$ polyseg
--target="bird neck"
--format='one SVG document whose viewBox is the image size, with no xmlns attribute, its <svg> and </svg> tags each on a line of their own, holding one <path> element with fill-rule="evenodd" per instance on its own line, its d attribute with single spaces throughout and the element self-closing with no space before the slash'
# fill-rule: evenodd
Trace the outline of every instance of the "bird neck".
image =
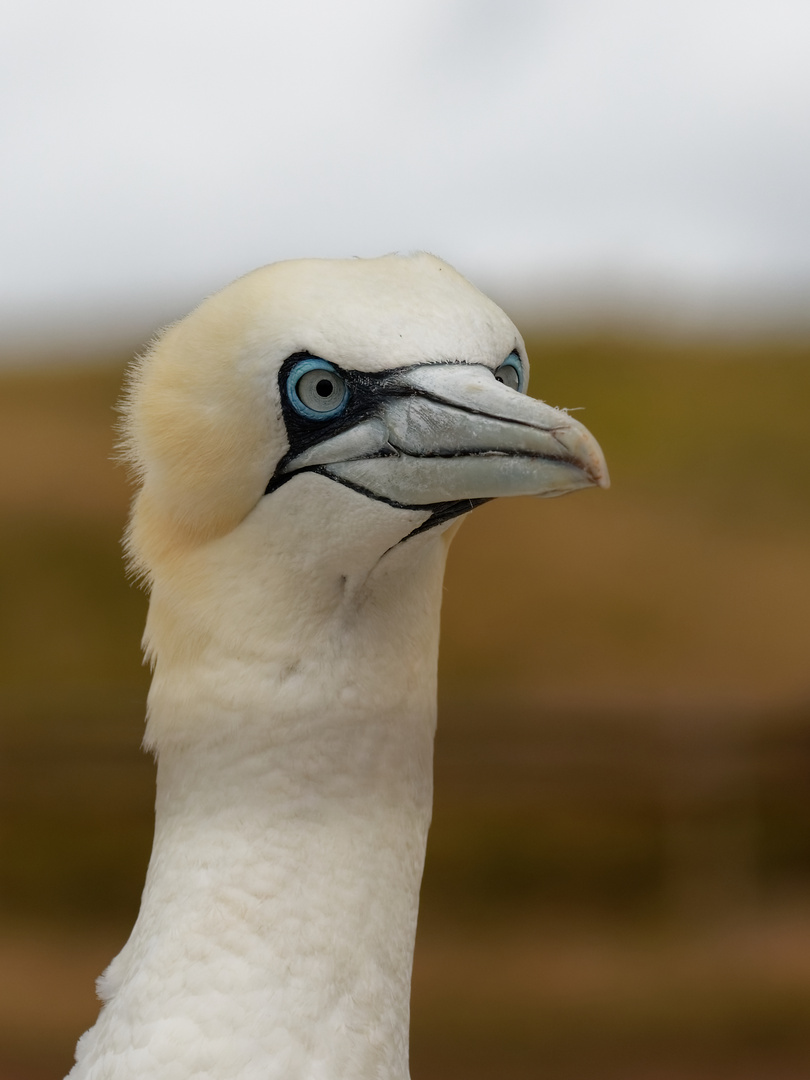
<svg viewBox="0 0 810 1080">
<path fill-rule="evenodd" d="M 407 1080 L 410 980 L 419 892 L 432 799 L 432 764 L 440 595 L 447 542 L 429 532 L 395 548 L 363 575 L 317 573 L 305 600 L 308 613 L 288 604 L 292 573 L 283 571 L 262 596 L 208 595 L 223 633 L 214 637 L 177 595 L 156 587 L 150 621 L 158 662 L 149 705 L 150 738 L 159 757 L 155 839 L 140 912 L 133 934 L 99 984 L 107 1006 L 86 1040 L 83 1077 L 106 1076 L 124 1046 L 135 1057 L 148 1040 L 149 1053 L 177 1063 L 177 1039 L 184 1039 L 183 1075 L 253 1079 L 355 1076 Z M 164 632 L 184 621 L 196 648 L 167 657 L 160 646 Z M 143 1060 L 131 1075 L 167 1078 L 176 1074 Z M 188 568 L 192 577 L 216 582 L 197 567 Z"/>
</svg>

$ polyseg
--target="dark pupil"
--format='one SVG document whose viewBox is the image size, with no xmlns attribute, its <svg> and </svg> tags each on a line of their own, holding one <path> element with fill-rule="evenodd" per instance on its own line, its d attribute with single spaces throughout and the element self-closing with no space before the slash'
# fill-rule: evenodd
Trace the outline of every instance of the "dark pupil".
<svg viewBox="0 0 810 1080">
<path fill-rule="evenodd" d="M 318 381 L 315 388 L 318 395 L 325 398 L 330 396 L 333 391 L 333 385 L 330 380 L 324 378 Z"/>
</svg>

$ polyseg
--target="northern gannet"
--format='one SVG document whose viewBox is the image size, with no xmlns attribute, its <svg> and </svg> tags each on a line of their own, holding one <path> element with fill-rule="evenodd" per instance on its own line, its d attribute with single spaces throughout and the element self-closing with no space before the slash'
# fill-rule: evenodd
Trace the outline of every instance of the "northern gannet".
<svg viewBox="0 0 810 1080">
<path fill-rule="evenodd" d="M 125 408 L 125 445 L 140 479 L 127 539 L 130 560 L 152 590 L 144 641 L 153 669 L 145 742 L 158 758 L 155 837 L 140 912 L 127 944 L 98 981 L 103 1006 L 97 1022 L 79 1041 L 72 1080 L 408 1080 L 409 993 L 420 884 L 431 809 L 439 615 L 445 557 L 456 522 L 479 502 L 501 495 L 558 495 L 608 481 L 601 450 L 585 428 L 565 413 L 525 396 L 529 368 L 523 341 L 508 316 L 449 266 L 430 254 L 373 259 L 292 261 L 261 268 L 225 288 L 163 334 L 134 369 Z"/>
</svg>

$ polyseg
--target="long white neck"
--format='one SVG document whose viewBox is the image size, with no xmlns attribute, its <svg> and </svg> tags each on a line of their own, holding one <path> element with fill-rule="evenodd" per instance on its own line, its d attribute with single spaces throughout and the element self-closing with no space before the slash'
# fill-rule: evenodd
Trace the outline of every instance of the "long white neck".
<svg viewBox="0 0 810 1080">
<path fill-rule="evenodd" d="M 347 1077 L 404 1080 L 408 1075 L 409 992 L 418 900 L 431 807 L 436 666 L 441 585 L 447 543 L 431 531 L 387 552 L 385 536 L 365 552 L 355 543 L 351 566 L 298 555 L 309 576 L 304 594 L 293 561 L 267 556 L 268 515 L 261 506 L 233 537 L 211 545 L 167 586 L 155 586 L 149 628 L 158 664 L 149 703 L 149 737 L 159 752 L 155 839 L 140 913 L 131 938 L 99 983 L 106 1007 L 78 1047 L 74 1080 L 189 1080 L 194 1077 L 228 1080 L 343 1080 Z M 252 587 L 238 591 L 218 571 L 237 558 Z M 404 510 L 392 531 L 392 543 L 415 525 Z M 199 603 L 200 580 L 208 581 L 206 602 Z M 384 507 L 380 521 L 391 521 L 391 508 Z"/>
</svg>

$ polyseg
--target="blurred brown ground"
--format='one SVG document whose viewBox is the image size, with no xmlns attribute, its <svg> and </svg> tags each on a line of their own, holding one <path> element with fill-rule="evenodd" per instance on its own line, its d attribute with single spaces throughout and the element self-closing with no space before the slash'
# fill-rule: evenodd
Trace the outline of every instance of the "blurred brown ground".
<svg viewBox="0 0 810 1080">
<path fill-rule="evenodd" d="M 602 441 L 614 488 L 559 501 L 505 500 L 476 510 L 454 543 L 446 582 L 434 823 L 429 847 L 414 978 L 413 1080 L 545 1077 L 562 1080 L 793 1080 L 810 1075 L 810 675 L 807 656 L 810 597 L 810 343 L 786 341 L 740 343 L 648 340 L 604 334 L 530 341 L 533 392 L 556 405 L 587 407 L 579 415 Z M 152 765 L 138 750 L 148 678 L 137 651 L 146 600 L 125 582 L 118 544 L 129 496 L 123 471 L 111 465 L 113 411 L 123 369 L 113 361 L 106 369 L 50 371 L 0 377 L 0 680 L 3 856 L 0 871 L 0 1080 L 41 1080 L 67 1071 L 76 1037 L 94 1019 L 93 981 L 123 942 L 134 917 L 151 839 Z"/>
</svg>

